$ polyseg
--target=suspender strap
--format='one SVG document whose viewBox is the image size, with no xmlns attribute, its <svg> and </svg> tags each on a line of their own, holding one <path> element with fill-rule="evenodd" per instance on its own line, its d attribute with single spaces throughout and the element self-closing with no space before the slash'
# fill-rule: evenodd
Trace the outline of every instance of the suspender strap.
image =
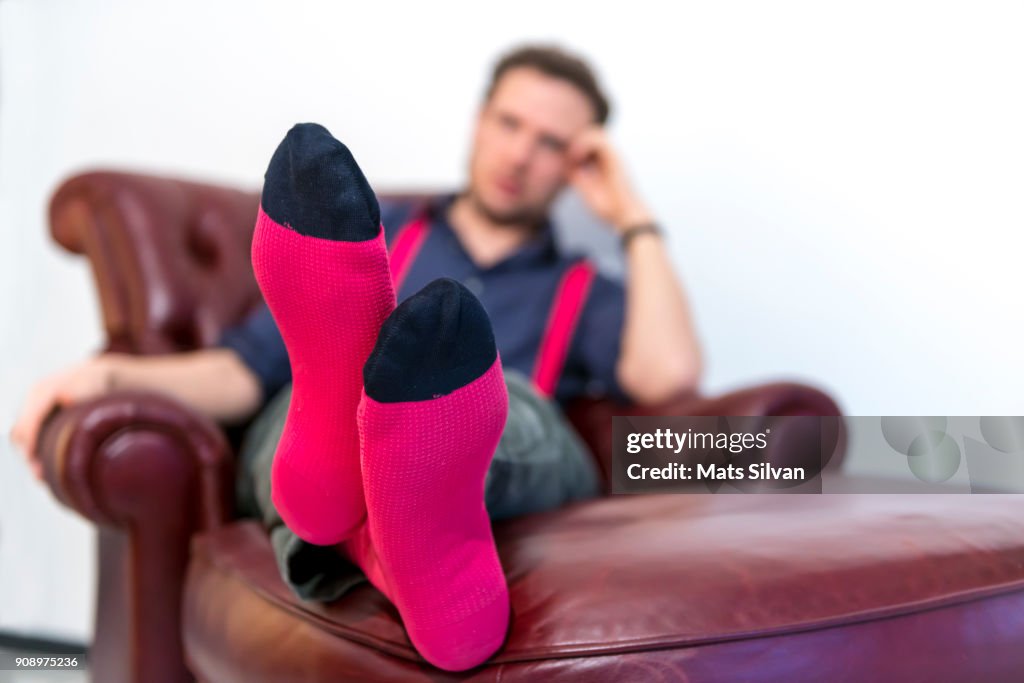
<svg viewBox="0 0 1024 683">
<path fill-rule="evenodd" d="M 572 339 L 591 287 L 596 271 L 592 263 L 584 258 L 570 265 L 563 276 L 554 297 L 537 355 L 532 379 L 537 391 L 547 397 L 553 397 L 564 367 Z M 392 242 L 389 255 L 394 290 L 397 294 L 430 231 L 427 211 L 419 211 L 411 221 L 401 228 Z"/>
<path fill-rule="evenodd" d="M 537 390 L 546 397 L 553 397 L 558 381 L 561 376 L 574 334 L 596 273 L 594 266 L 587 260 L 583 259 L 572 264 L 563 276 L 556 293 L 537 355 L 532 379 Z"/>
<path fill-rule="evenodd" d="M 394 290 L 397 294 L 429 232 L 429 221 L 425 212 L 421 211 L 416 217 L 402 228 L 396 236 L 392 243 L 389 256 Z"/>
</svg>

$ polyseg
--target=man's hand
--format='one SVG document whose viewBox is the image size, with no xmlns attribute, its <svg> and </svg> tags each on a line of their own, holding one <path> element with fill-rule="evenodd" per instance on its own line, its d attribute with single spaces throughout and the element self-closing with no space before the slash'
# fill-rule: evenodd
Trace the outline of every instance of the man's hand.
<svg viewBox="0 0 1024 683">
<path fill-rule="evenodd" d="M 42 423 L 55 407 L 73 404 L 108 392 L 113 386 L 114 369 L 118 361 L 117 354 L 106 354 L 93 357 L 72 367 L 43 379 L 32 388 L 10 435 L 11 440 L 25 454 L 29 466 L 36 478 L 42 480 L 43 473 L 37 450 L 37 442 Z"/>
<path fill-rule="evenodd" d="M 262 404 L 262 388 L 258 378 L 234 350 L 226 348 L 213 347 L 193 351 L 146 356 L 137 356 L 125 353 L 107 353 L 90 358 L 68 369 L 46 378 L 33 387 L 11 432 L 11 440 L 26 456 L 30 467 L 37 478 L 42 478 L 42 467 L 38 457 L 37 444 L 42 424 L 54 408 L 73 404 L 105 394 L 115 389 L 135 389 L 162 393 L 183 403 L 214 421 L 233 424 L 249 419 Z"/>
<path fill-rule="evenodd" d="M 570 184 L 580 193 L 591 210 L 603 220 L 611 225 L 617 232 L 629 227 L 651 222 L 652 215 L 634 193 L 629 183 L 622 163 L 612 146 L 605 131 L 600 126 L 593 126 L 579 134 L 572 142 L 568 151 Z"/>
<path fill-rule="evenodd" d="M 626 255 L 626 303 L 620 355 L 616 367 L 617 378 L 622 389 L 637 403 L 655 405 L 695 388 L 699 382 L 702 361 L 689 306 L 661 238 L 632 241 Z M 632 190 L 623 165 L 602 128 L 594 126 L 573 139 L 568 150 L 569 181 L 583 197 L 589 208 L 621 234 L 629 228 L 653 223 L 653 216 Z"/>
</svg>

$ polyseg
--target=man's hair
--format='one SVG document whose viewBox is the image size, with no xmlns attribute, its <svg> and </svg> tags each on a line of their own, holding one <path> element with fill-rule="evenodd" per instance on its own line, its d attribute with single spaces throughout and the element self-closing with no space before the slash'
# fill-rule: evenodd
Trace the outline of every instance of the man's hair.
<svg viewBox="0 0 1024 683">
<path fill-rule="evenodd" d="M 566 81 L 583 93 L 593 106 L 596 122 L 602 125 L 606 122 L 610 114 L 610 103 L 602 90 L 592 69 L 582 58 L 567 52 L 556 46 L 534 45 L 525 45 L 506 53 L 498 62 L 494 68 L 485 98 L 490 99 L 502 77 L 510 70 L 523 67 L 535 69 L 548 76 Z"/>
</svg>

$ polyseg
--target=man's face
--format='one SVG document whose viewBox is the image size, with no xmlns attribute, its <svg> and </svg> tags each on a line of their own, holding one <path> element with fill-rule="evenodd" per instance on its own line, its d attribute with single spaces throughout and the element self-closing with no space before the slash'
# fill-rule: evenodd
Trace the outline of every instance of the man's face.
<svg viewBox="0 0 1024 683">
<path fill-rule="evenodd" d="M 567 182 L 569 167 L 567 151 L 572 138 L 594 122 L 593 106 L 583 93 L 567 81 L 551 77 L 533 68 L 522 67 L 509 70 L 500 79 L 490 98 L 483 104 L 478 117 L 470 163 L 469 193 L 478 208 L 498 223 L 534 221 L 545 215 L 554 199 Z"/>
</svg>

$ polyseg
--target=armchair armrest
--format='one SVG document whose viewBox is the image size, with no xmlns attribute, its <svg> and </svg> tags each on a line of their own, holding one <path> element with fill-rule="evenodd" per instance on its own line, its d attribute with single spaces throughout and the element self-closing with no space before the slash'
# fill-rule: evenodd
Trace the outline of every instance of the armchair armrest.
<svg viewBox="0 0 1024 683">
<path fill-rule="evenodd" d="M 183 662 L 180 607 L 191 536 L 197 531 L 219 526 L 231 518 L 233 502 L 232 456 L 224 435 L 214 423 L 171 398 L 148 392 L 115 392 L 56 412 L 43 427 L 38 444 L 46 481 L 57 499 L 97 524 L 99 536 L 100 586 L 98 591 L 94 642 L 90 657 L 93 680 L 117 682 L 138 681 L 191 681 Z"/>
</svg>

